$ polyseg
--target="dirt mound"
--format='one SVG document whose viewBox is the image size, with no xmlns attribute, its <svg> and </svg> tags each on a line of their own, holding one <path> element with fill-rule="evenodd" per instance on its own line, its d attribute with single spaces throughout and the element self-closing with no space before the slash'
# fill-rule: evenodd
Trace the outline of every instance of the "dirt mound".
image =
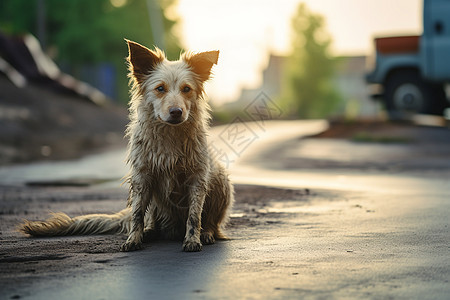
<svg viewBox="0 0 450 300">
<path fill-rule="evenodd" d="M 127 120 L 126 108 L 113 106 L 98 106 L 80 96 L 63 93 L 43 87 L 36 83 L 30 84 L 23 88 L 18 88 L 5 77 L 0 74 L 0 164 L 7 164 L 25 162 L 43 159 L 67 159 L 76 158 L 91 152 L 124 143 L 123 134 Z"/>
</svg>

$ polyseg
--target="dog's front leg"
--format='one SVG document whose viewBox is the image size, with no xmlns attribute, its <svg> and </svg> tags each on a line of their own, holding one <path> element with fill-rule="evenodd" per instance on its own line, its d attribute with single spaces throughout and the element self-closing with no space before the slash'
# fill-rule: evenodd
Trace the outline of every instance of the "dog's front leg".
<svg viewBox="0 0 450 300">
<path fill-rule="evenodd" d="M 201 226 L 201 217 L 206 194 L 206 189 L 202 186 L 196 186 L 191 188 L 190 194 L 188 218 L 187 218 L 185 238 L 183 244 L 183 251 L 190 252 L 202 251 L 202 244 L 200 240 Z"/>
<path fill-rule="evenodd" d="M 142 249 L 142 244 L 144 232 L 144 219 L 147 208 L 150 202 L 151 194 L 149 189 L 145 188 L 141 185 L 132 184 L 131 189 L 130 197 L 129 201 L 132 208 L 131 229 L 127 241 L 122 245 L 120 250 L 125 252 L 137 250 Z"/>
</svg>

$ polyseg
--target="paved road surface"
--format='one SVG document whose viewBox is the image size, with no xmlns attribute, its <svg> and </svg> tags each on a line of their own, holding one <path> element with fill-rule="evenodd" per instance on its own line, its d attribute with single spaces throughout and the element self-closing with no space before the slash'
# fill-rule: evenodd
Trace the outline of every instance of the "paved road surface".
<svg viewBox="0 0 450 300">
<path fill-rule="evenodd" d="M 243 138 L 234 140 L 229 127 L 214 128 L 214 145 L 224 162 L 228 162 L 233 178 L 237 184 L 237 202 L 232 217 L 232 224 L 228 231 L 233 240 L 205 247 L 200 253 L 182 253 L 180 243 L 161 241 L 148 244 L 142 252 L 120 253 L 114 250 L 124 241 L 124 237 L 103 237 L 43 239 L 37 240 L 21 238 L 8 228 L 2 230 L 1 265 L 12 272 L 16 272 L 12 264 L 29 264 L 29 273 L 17 272 L 18 280 L 13 282 L 13 274 L 0 276 L 1 299 L 281 299 L 334 299 L 349 298 L 366 299 L 447 299 L 450 292 L 450 236 L 449 232 L 450 192 L 449 178 L 439 174 L 448 174 L 448 170 L 431 172 L 425 177 L 416 173 L 388 173 L 363 170 L 340 170 L 330 169 L 310 170 L 270 168 L 271 162 L 266 159 L 255 163 L 261 157 L 276 157 L 277 153 L 267 154 L 285 144 L 291 146 L 294 137 L 319 131 L 326 125 L 322 122 L 275 123 L 251 128 Z M 6 186 L 34 180 L 31 171 L 41 175 L 40 168 L 58 170 L 59 178 L 105 178 L 100 161 L 109 162 L 122 155 L 124 151 L 93 158 L 87 158 L 78 162 L 0 169 L 0 176 Z M 125 192 L 106 183 L 90 187 L 91 194 L 101 190 L 104 197 L 98 200 L 111 209 L 118 209 L 119 199 Z M 29 259 L 21 260 L 6 251 L 26 245 L 33 247 L 40 243 L 41 253 L 27 254 Z M 53 263 L 67 267 L 46 272 L 42 267 L 43 262 L 32 258 L 52 252 Z M 90 251 L 69 254 L 53 249 L 67 243 Z M 63 210 L 70 196 L 59 197 L 47 207 Z M 122 175 L 123 167 L 108 167 L 107 178 L 115 178 Z M 99 163 L 89 175 L 85 167 L 95 162 Z M 90 209 L 94 209 L 96 201 L 83 201 Z M 11 176 L 8 180 L 3 177 L 8 171 Z M 13 217 L 3 216 L 4 223 Z M 43 198 L 37 197 L 30 207 Z M 113 245 L 104 251 L 105 243 Z M 71 175 L 70 169 L 79 170 Z M 233 132 L 243 132 L 239 128 Z"/>
</svg>

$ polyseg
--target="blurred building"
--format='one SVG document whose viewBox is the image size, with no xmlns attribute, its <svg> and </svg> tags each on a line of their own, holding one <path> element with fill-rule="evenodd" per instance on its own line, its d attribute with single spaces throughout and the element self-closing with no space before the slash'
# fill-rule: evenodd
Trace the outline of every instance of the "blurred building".
<svg viewBox="0 0 450 300">
<path fill-rule="evenodd" d="M 345 57 L 341 57 L 339 60 L 338 66 L 335 78 L 336 87 L 342 96 L 343 100 L 337 112 L 339 115 L 354 118 L 370 118 L 377 117 L 380 112 L 380 107 L 379 103 L 371 99 L 369 95 L 367 84 L 365 80 L 366 68 L 366 56 L 349 56 Z"/>
<path fill-rule="evenodd" d="M 236 111 L 241 110 L 249 105 L 253 101 L 257 98 L 260 93 L 263 92 L 270 98 L 274 100 L 280 95 L 282 88 L 283 70 L 285 60 L 286 62 L 286 57 L 271 54 L 269 58 L 267 67 L 263 71 L 262 75 L 263 79 L 260 87 L 254 89 L 242 88 L 241 93 L 238 99 L 234 101 L 225 104 L 220 108 L 227 111 Z"/>
<path fill-rule="evenodd" d="M 370 118 L 378 116 L 380 109 L 378 104 L 370 99 L 366 83 L 364 77 L 366 70 L 366 56 L 351 56 L 347 57 L 340 57 L 335 78 L 336 87 L 344 100 L 337 110 L 336 115 L 354 118 Z M 260 87 L 253 89 L 243 88 L 239 97 L 236 101 L 225 104 L 222 108 L 225 110 L 231 110 L 235 111 L 244 108 L 250 103 L 262 92 L 274 101 L 278 99 L 281 93 L 283 86 L 283 78 L 284 68 L 287 58 L 284 56 L 279 56 L 271 54 L 269 58 L 267 67 L 263 71 L 263 80 Z"/>
</svg>

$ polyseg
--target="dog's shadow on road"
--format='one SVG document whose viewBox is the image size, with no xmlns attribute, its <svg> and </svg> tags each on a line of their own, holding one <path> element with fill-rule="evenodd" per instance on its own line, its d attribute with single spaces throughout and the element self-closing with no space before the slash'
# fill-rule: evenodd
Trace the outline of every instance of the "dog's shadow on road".
<svg viewBox="0 0 450 300">
<path fill-rule="evenodd" d="M 128 253 L 119 260 L 119 265 L 107 268 L 99 274 L 90 277 L 88 281 L 84 283 L 95 289 L 101 288 L 110 291 L 114 290 L 118 293 L 125 291 L 136 291 L 136 295 L 126 295 L 130 298 L 151 295 L 159 299 L 172 295 L 178 295 L 183 291 L 188 291 L 194 294 L 206 292 L 213 289 L 213 284 L 217 281 L 222 269 L 225 268 L 232 251 L 231 241 L 218 241 L 212 245 L 204 246 L 201 252 L 185 252 L 181 251 L 180 243 L 176 241 L 152 241 L 144 244 L 143 250 Z"/>
</svg>

